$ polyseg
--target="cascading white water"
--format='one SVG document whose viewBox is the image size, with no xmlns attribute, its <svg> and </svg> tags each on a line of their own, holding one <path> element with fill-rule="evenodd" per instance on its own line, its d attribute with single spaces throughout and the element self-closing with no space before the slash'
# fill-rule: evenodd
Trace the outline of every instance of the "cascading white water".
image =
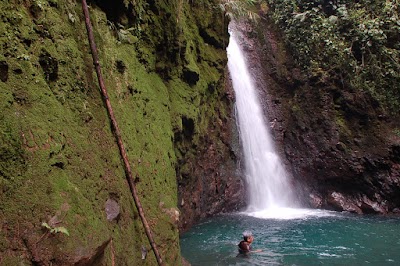
<svg viewBox="0 0 400 266">
<path fill-rule="evenodd" d="M 230 32 L 230 42 L 227 48 L 228 58 L 228 67 L 232 81 L 236 97 L 236 106 L 239 124 L 239 131 L 244 153 L 246 178 L 248 187 L 249 199 L 248 211 L 252 212 L 293 206 L 294 199 L 289 180 L 280 159 L 275 150 L 272 140 L 264 113 L 258 98 L 258 95 L 248 70 L 244 56 L 239 46 L 234 32 Z"/>
</svg>

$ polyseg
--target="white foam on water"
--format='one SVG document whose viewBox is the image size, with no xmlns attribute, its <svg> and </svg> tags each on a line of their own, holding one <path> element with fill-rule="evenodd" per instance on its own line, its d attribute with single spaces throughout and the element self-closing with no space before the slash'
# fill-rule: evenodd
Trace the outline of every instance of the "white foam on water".
<svg viewBox="0 0 400 266">
<path fill-rule="evenodd" d="M 282 207 L 273 207 L 267 209 L 255 211 L 244 212 L 243 214 L 258 218 L 265 219 L 271 219 L 284 220 L 297 219 L 316 218 L 327 217 L 338 216 L 337 212 L 323 210 L 315 209 L 290 208 Z"/>
<path fill-rule="evenodd" d="M 321 257 L 334 257 L 339 258 L 343 256 L 340 255 L 328 253 L 319 253 L 317 254 Z"/>
</svg>

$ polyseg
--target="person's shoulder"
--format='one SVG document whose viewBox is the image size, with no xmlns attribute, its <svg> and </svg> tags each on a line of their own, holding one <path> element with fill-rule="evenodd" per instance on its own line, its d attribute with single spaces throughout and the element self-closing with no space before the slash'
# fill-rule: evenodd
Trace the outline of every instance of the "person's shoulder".
<svg viewBox="0 0 400 266">
<path fill-rule="evenodd" d="M 243 240 L 238 244 L 239 248 L 240 248 L 244 250 L 248 250 L 249 248 L 249 244 L 245 241 Z"/>
</svg>

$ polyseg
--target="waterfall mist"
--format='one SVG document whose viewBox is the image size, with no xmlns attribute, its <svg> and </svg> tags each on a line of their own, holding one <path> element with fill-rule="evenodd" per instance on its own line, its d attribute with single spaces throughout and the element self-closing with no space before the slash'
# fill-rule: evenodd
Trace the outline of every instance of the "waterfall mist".
<svg viewBox="0 0 400 266">
<path fill-rule="evenodd" d="M 269 122 L 266 118 L 260 103 L 258 94 L 246 65 L 246 61 L 237 40 L 236 33 L 231 30 L 229 46 L 227 47 L 228 59 L 228 67 L 236 97 L 236 105 L 238 120 L 239 133 L 244 154 L 245 166 L 245 174 L 249 199 L 248 212 L 254 212 L 273 209 L 285 208 L 294 206 L 294 198 L 288 176 L 275 149 L 268 126 Z"/>
</svg>

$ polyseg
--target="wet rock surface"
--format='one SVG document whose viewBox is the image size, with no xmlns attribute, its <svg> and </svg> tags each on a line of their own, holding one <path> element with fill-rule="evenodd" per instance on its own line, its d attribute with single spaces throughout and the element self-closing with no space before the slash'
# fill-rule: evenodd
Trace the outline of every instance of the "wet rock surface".
<svg viewBox="0 0 400 266">
<path fill-rule="evenodd" d="M 222 20 L 211 12 L 206 14 L 196 14 L 196 21 L 200 24 L 199 29 L 202 39 L 207 43 L 196 57 L 186 56 L 182 79 L 193 88 L 200 85 L 205 77 L 215 80 L 207 83 L 207 89 L 191 100 L 200 99 L 199 113 L 195 115 L 186 114 L 180 116 L 180 127 L 174 129 L 174 145 L 177 157 L 176 173 L 178 188 L 178 205 L 180 213 L 179 227 L 181 234 L 195 223 L 206 217 L 223 212 L 229 212 L 237 210 L 243 207 L 245 198 L 244 187 L 241 174 L 237 164 L 240 158 L 239 139 L 235 125 L 233 100 L 234 94 L 229 83 L 228 74 L 225 70 L 227 61 L 225 49 L 228 43 L 227 20 Z M 208 71 L 214 68 L 218 70 L 197 75 L 200 62 L 206 63 Z M 205 55 L 211 51 L 221 53 L 223 57 L 210 61 Z"/>
<path fill-rule="evenodd" d="M 395 129 L 399 127 L 399 116 L 389 115 L 367 92 L 355 91 L 341 81 L 333 79 L 326 81 L 307 77 L 295 65 L 285 47 L 281 37 L 269 22 L 262 22 L 257 27 L 244 23 L 240 25 L 239 29 L 252 73 L 260 91 L 260 96 L 263 100 L 265 113 L 271 123 L 271 130 L 276 142 L 277 147 L 293 179 L 303 203 L 312 207 L 359 213 L 379 213 L 383 214 L 395 212 L 400 204 L 400 197 L 398 193 L 400 188 L 399 151 L 400 136 Z"/>
<path fill-rule="evenodd" d="M 237 167 L 237 161 L 239 157 L 239 145 L 236 133 L 233 126 L 235 122 L 233 116 L 223 121 L 217 117 L 217 122 L 209 128 L 209 135 L 201 138 L 201 147 L 198 147 L 194 157 L 189 157 L 188 161 L 182 162 L 181 167 L 177 169 L 178 176 L 182 177 L 178 180 L 179 202 L 178 200 L 181 216 L 179 228 L 182 233 L 195 223 L 206 217 L 216 214 L 225 212 L 229 212 L 241 209 L 245 203 L 245 197 L 244 186 L 241 174 Z"/>
</svg>

